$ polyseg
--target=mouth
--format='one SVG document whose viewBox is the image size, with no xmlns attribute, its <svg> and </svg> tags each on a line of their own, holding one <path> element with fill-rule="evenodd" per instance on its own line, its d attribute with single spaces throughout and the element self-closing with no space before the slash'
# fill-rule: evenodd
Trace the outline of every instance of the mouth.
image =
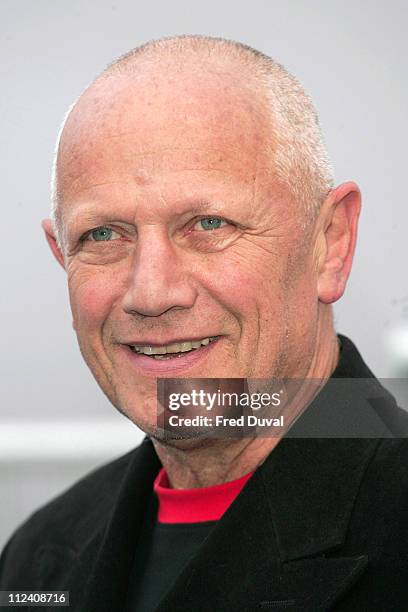
<svg viewBox="0 0 408 612">
<path fill-rule="evenodd" d="M 213 342 L 218 340 L 219 336 L 213 336 L 195 340 L 184 340 L 165 345 L 147 345 L 129 344 L 127 345 L 134 354 L 149 358 L 156 360 L 171 360 L 179 358 L 189 353 L 195 352 L 207 346 Z"/>
<path fill-rule="evenodd" d="M 199 339 L 184 339 L 168 344 L 161 345 L 147 342 L 144 344 L 125 343 L 120 346 L 122 353 L 136 373 L 145 377 L 165 377 L 169 375 L 178 376 L 186 376 L 198 368 L 202 368 L 206 361 L 216 348 L 216 347 L 223 338 L 222 336 L 212 336 Z"/>
</svg>

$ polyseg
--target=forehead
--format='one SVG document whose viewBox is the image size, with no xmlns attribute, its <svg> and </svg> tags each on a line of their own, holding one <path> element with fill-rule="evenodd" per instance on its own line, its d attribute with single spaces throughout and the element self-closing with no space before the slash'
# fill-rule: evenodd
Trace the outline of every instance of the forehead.
<svg viewBox="0 0 408 612">
<path fill-rule="evenodd" d="M 246 183 L 251 182 L 260 169 L 269 167 L 269 152 L 272 147 L 266 104 L 262 96 L 254 94 L 254 85 L 248 76 L 243 77 L 228 66 L 215 66 L 199 70 L 196 65 L 180 66 L 159 65 L 152 69 L 141 69 L 138 73 L 114 75 L 96 82 L 81 98 L 68 119 L 62 136 L 57 167 L 59 188 L 63 201 L 72 201 L 94 188 L 131 180 L 138 186 L 154 181 L 170 182 L 176 180 L 179 173 L 191 172 L 207 181 L 209 175 L 222 181 L 229 179 Z"/>
</svg>

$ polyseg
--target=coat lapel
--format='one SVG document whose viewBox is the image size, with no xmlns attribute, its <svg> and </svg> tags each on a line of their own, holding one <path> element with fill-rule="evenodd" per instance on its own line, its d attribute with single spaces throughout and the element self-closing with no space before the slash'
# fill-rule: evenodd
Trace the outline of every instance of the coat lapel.
<svg viewBox="0 0 408 612">
<path fill-rule="evenodd" d="M 118 612 L 123 609 L 128 586 L 129 577 L 140 531 L 153 486 L 153 482 L 161 465 L 150 440 L 146 437 L 141 445 L 136 449 L 122 481 L 117 499 L 113 500 L 111 513 L 107 520 L 105 529 L 96 533 L 82 551 L 76 565 L 77 569 L 71 580 L 71 605 L 74 612 Z M 83 577 L 89 577 L 85 582 Z"/>
<path fill-rule="evenodd" d="M 349 557 L 335 554 L 344 542 L 351 511 L 365 467 L 375 448 L 376 440 L 306 440 L 284 439 L 256 472 L 212 532 L 194 559 L 185 569 L 159 607 L 157 612 L 188 612 L 202 610 L 233 611 L 264 609 L 285 610 L 327 610 L 349 589 L 364 571 L 368 560 L 363 556 Z M 333 465 L 342 466 L 333 482 Z"/>
</svg>

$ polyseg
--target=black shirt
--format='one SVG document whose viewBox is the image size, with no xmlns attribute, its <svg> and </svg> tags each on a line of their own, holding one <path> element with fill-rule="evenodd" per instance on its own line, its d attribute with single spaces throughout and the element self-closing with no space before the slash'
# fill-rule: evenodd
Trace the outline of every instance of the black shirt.
<svg viewBox="0 0 408 612">
<path fill-rule="evenodd" d="M 152 492 L 152 496 L 141 532 L 131 572 L 125 612 L 153 612 L 170 589 L 189 561 L 193 558 L 217 521 L 193 523 L 158 523 L 157 518 L 157 501 Z"/>
</svg>

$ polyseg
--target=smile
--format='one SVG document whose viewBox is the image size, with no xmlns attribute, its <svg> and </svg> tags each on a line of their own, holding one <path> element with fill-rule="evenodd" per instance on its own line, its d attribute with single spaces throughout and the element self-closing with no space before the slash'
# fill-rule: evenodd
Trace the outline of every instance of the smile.
<svg viewBox="0 0 408 612">
<path fill-rule="evenodd" d="M 192 352 L 204 346 L 206 346 L 218 338 L 218 336 L 209 337 L 198 340 L 187 340 L 161 346 L 143 345 L 128 345 L 134 353 L 151 357 L 157 360 L 165 360 L 177 357 L 184 353 Z"/>
</svg>

